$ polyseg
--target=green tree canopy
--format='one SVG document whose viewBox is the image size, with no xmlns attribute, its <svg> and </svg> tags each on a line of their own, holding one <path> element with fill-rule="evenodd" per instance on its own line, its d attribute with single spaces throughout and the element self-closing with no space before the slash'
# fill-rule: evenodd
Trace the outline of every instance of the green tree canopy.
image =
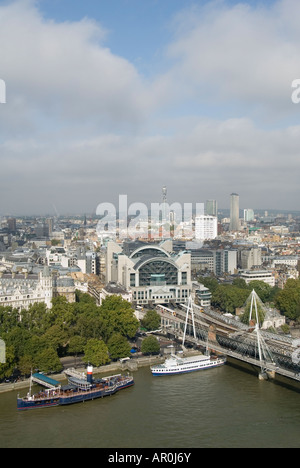
<svg viewBox="0 0 300 468">
<path fill-rule="evenodd" d="M 143 354 L 148 354 L 159 353 L 160 349 L 160 345 L 156 337 L 152 335 L 151 335 L 147 337 L 142 341 L 141 350 Z"/>
<path fill-rule="evenodd" d="M 46 373 L 55 372 L 60 372 L 62 369 L 62 365 L 60 361 L 56 351 L 51 347 L 43 349 L 40 353 L 37 354 L 35 363 L 37 368 L 41 371 Z"/>
<path fill-rule="evenodd" d="M 110 362 L 108 351 L 108 348 L 104 342 L 97 339 L 93 338 L 89 340 L 84 348 L 84 362 L 89 363 L 96 367 L 99 367 L 106 364 Z"/>
<path fill-rule="evenodd" d="M 209 289 L 212 294 L 217 288 L 219 284 L 217 279 L 213 277 L 202 277 L 202 276 L 198 278 L 199 283 L 203 284 L 205 287 Z"/>
<path fill-rule="evenodd" d="M 272 288 L 271 286 L 263 281 L 256 280 L 252 280 L 254 281 L 249 282 L 248 286 L 251 291 L 254 289 L 257 294 L 262 301 L 264 303 L 269 301 L 271 296 Z"/>
<path fill-rule="evenodd" d="M 275 305 L 284 315 L 292 320 L 296 320 L 300 318 L 300 280 L 289 279 L 286 283 L 283 290 L 278 293 L 275 298 Z"/>
<path fill-rule="evenodd" d="M 238 288 L 237 286 L 229 285 L 219 285 L 212 295 L 212 301 L 211 299 L 212 304 L 229 313 L 235 314 L 236 308 L 242 307 L 245 303 L 249 295 L 249 290 L 245 289 Z"/>
<path fill-rule="evenodd" d="M 1 362 L 0 365 L 0 380 L 10 377 L 13 373 L 16 365 L 16 358 L 15 351 L 13 346 L 7 346 L 6 349 L 6 362 L 2 364 Z"/>
<path fill-rule="evenodd" d="M 69 354 L 77 356 L 79 354 L 83 352 L 85 344 L 86 344 L 86 339 L 81 337 L 77 335 L 78 336 L 72 336 L 69 341 L 68 348 L 68 350 Z"/>
<path fill-rule="evenodd" d="M 130 303 L 119 296 L 108 296 L 103 302 L 100 308 L 101 315 L 105 322 L 107 330 L 111 330 L 111 334 L 117 332 L 119 332 L 122 336 L 126 336 L 130 338 L 134 337 L 139 327 L 139 320 L 135 317 L 134 312 Z M 109 339 L 110 336 L 106 337 Z"/>
<path fill-rule="evenodd" d="M 131 346 L 130 345 L 126 338 L 124 337 L 119 333 L 114 333 L 108 341 L 108 348 L 111 359 L 115 360 L 120 358 L 129 357 L 130 355 Z"/>
<path fill-rule="evenodd" d="M 57 358 L 63 356 L 67 353 L 74 354 L 85 352 L 87 356 L 87 361 L 91 361 L 94 365 L 109 362 L 109 358 L 107 345 L 110 344 L 112 355 L 116 356 L 120 353 L 127 355 L 129 345 L 126 338 L 134 337 L 139 327 L 139 322 L 136 318 L 130 303 L 118 296 L 111 296 L 104 300 L 101 308 L 96 304 L 95 299 L 86 294 L 81 293 L 77 291 L 75 303 L 69 303 L 65 297 L 55 297 L 52 301 L 52 308 L 48 309 L 44 303 L 33 304 L 28 310 L 21 310 L 0 306 L 0 337 L 13 352 L 12 365 L 8 361 L 3 371 L 3 375 L 13 371 L 16 366 L 21 372 L 25 374 L 43 364 L 44 369 L 58 368 Z M 53 352 L 49 356 L 50 364 L 46 362 L 46 355 L 50 348 Z M 115 334 L 122 338 L 116 343 Z"/>
<path fill-rule="evenodd" d="M 141 321 L 141 326 L 147 330 L 156 330 L 160 328 L 161 324 L 161 318 L 159 314 L 154 310 L 149 310 Z"/>
</svg>

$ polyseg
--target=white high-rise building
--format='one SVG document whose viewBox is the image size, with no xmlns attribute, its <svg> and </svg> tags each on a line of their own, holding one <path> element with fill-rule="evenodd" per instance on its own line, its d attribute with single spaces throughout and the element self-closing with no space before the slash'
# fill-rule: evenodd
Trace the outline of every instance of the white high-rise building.
<svg viewBox="0 0 300 468">
<path fill-rule="evenodd" d="M 239 195 L 235 193 L 231 194 L 230 214 L 230 231 L 238 231 L 240 227 L 239 218 Z"/>
<path fill-rule="evenodd" d="M 202 215 L 195 218 L 195 239 L 200 240 L 215 239 L 217 236 L 217 228 L 218 224 L 217 217 L 213 216 L 206 215 Z"/>
<path fill-rule="evenodd" d="M 254 213 L 253 209 L 244 209 L 244 221 L 249 222 L 249 221 L 253 221 L 254 219 Z"/>
</svg>

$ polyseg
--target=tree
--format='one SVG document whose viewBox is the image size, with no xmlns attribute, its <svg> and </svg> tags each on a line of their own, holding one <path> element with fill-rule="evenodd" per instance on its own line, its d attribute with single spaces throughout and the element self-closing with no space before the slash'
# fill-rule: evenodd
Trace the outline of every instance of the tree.
<svg viewBox="0 0 300 468">
<path fill-rule="evenodd" d="M 46 331 L 47 327 L 47 307 L 45 303 L 37 303 L 30 305 L 29 310 L 21 310 L 21 316 L 22 326 L 28 330 L 33 333 L 42 334 Z"/>
<path fill-rule="evenodd" d="M 248 289 L 248 286 L 246 282 L 243 278 L 235 278 L 232 283 L 232 285 L 237 287 L 241 289 Z"/>
<path fill-rule="evenodd" d="M 60 372 L 62 369 L 62 365 L 58 357 L 57 353 L 53 348 L 49 347 L 50 348 L 46 348 L 39 353 L 36 357 L 36 361 L 35 361 L 37 368 L 41 371 L 46 373 L 55 372 Z"/>
<path fill-rule="evenodd" d="M 149 310 L 141 321 L 141 326 L 147 330 L 156 330 L 160 327 L 161 323 L 161 319 L 159 314 L 154 310 Z"/>
<path fill-rule="evenodd" d="M 14 327 L 18 326 L 19 322 L 19 311 L 9 306 L 7 307 L 0 306 L 0 336 L 4 333 L 8 332 Z"/>
<path fill-rule="evenodd" d="M 84 362 L 89 363 L 97 367 L 107 364 L 110 361 L 108 353 L 108 349 L 104 342 L 93 338 L 89 340 L 84 348 Z"/>
<path fill-rule="evenodd" d="M 292 320 L 297 320 L 300 316 L 300 281 L 298 280 L 289 279 L 286 283 L 283 290 L 280 291 L 276 296 L 274 301 L 276 306 L 284 315 Z"/>
<path fill-rule="evenodd" d="M 142 341 L 141 350 L 143 354 L 148 354 L 159 353 L 160 349 L 160 345 L 157 339 L 157 338 L 152 335 L 150 335 Z"/>
<path fill-rule="evenodd" d="M 76 302 L 81 303 L 87 303 L 96 305 L 96 301 L 94 297 L 90 296 L 88 293 L 84 293 L 78 290 L 75 291 L 76 297 Z"/>
<path fill-rule="evenodd" d="M 98 339 L 102 339 L 102 338 L 106 340 L 107 335 L 109 336 L 113 331 L 113 329 L 109 329 L 106 324 L 105 320 L 101 316 L 87 313 L 85 313 L 79 317 L 75 328 L 75 332 L 83 338 L 87 339 L 92 338 Z"/>
<path fill-rule="evenodd" d="M 198 279 L 199 283 L 203 284 L 205 287 L 209 289 L 212 294 L 217 288 L 218 286 L 218 281 L 216 278 L 210 277 L 199 277 Z"/>
<path fill-rule="evenodd" d="M 248 286 L 251 291 L 254 289 L 257 294 L 262 301 L 264 303 L 269 301 L 271 296 L 272 288 L 270 285 L 263 281 L 256 280 L 252 280 L 254 281 L 249 282 Z"/>
<path fill-rule="evenodd" d="M 139 320 L 135 317 L 134 312 L 129 302 L 116 295 L 112 295 L 107 297 L 103 302 L 100 308 L 101 316 L 105 322 L 107 329 L 107 331 L 110 330 L 110 335 L 107 336 L 107 340 L 114 332 L 119 332 L 122 336 L 126 336 L 130 338 L 134 337 L 139 327 Z"/>
<path fill-rule="evenodd" d="M 5 358 L 6 356 L 6 362 L 2 364 L 0 362 L 0 380 L 11 377 L 13 374 L 16 364 L 16 358 L 14 348 L 13 346 L 9 346 L 7 347 L 6 348 L 6 353 Z"/>
<path fill-rule="evenodd" d="M 215 291 L 212 296 L 212 304 L 227 312 L 234 314 L 236 309 L 243 306 L 249 295 L 249 290 L 239 288 L 235 286 L 229 285 L 219 285 Z"/>
<path fill-rule="evenodd" d="M 67 332 L 58 325 L 52 325 L 54 326 L 50 327 L 44 335 L 44 338 L 49 346 L 51 346 L 54 350 L 58 350 L 60 351 L 60 355 L 64 353 L 61 352 L 66 348 L 68 340 L 68 336 Z"/>
<path fill-rule="evenodd" d="M 108 342 L 108 348 L 111 359 L 115 360 L 121 358 L 130 356 L 130 351 L 131 347 L 129 343 L 125 337 L 123 337 L 120 333 L 116 333 L 111 336 L 111 337 Z"/>
<path fill-rule="evenodd" d="M 35 365 L 32 357 L 27 355 L 23 355 L 25 356 L 21 356 L 19 360 L 18 368 L 22 375 L 27 376 L 25 375 L 30 375 L 32 369 L 36 367 Z"/>
<path fill-rule="evenodd" d="M 13 346 L 15 351 L 16 357 L 21 357 L 24 355 L 27 343 L 31 338 L 31 333 L 27 330 L 19 326 L 15 326 L 17 327 L 13 327 L 6 335 L 5 338 L 5 342 L 7 346 L 11 345 Z"/>
<path fill-rule="evenodd" d="M 69 354 L 77 356 L 79 354 L 83 352 L 86 341 L 85 339 L 79 336 L 74 336 L 70 338 L 68 346 L 68 350 Z"/>
<path fill-rule="evenodd" d="M 27 342 L 24 348 L 24 354 L 31 357 L 35 363 L 37 359 L 36 359 L 40 352 L 41 352 L 48 347 L 47 341 L 46 341 L 44 337 L 41 337 L 33 335 Z"/>
</svg>

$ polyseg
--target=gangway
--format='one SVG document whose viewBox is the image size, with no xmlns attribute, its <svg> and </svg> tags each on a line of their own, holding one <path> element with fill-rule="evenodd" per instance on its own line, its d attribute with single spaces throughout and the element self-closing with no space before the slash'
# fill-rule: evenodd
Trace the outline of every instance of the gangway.
<svg viewBox="0 0 300 468">
<path fill-rule="evenodd" d="M 56 388 L 61 385 L 60 384 L 59 382 L 41 373 L 34 373 L 36 374 L 32 374 L 31 379 L 34 382 L 38 384 L 47 388 L 52 389 Z"/>
</svg>

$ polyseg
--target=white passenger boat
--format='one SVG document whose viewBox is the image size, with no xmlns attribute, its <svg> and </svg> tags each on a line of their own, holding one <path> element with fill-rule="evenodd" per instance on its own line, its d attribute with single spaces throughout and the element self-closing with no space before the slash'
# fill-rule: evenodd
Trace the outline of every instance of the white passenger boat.
<svg viewBox="0 0 300 468">
<path fill-rule="evenodd" d="M 153 376 L 171 375 L 180 374 L 202 370 L 221 366 L 226 363 L 226 356 L 202 355 L 197 355 L 184 358 L 172 354 L 163 364 L 156 365 L 151 367 L 151 371 Z"/>
</svg>

